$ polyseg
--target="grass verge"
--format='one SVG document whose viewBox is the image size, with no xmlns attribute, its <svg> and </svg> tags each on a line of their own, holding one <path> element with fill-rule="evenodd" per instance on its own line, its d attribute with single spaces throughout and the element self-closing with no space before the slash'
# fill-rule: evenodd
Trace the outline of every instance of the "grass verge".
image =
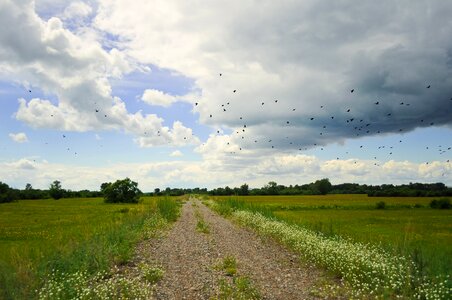
<svg viewBox="0 0 452 300">
<path fill-rule="evenodd" d="M 129 205 L 103 204 L 102 199 L 62 199 L 58 201 L 51 200 L 21 201 L 11 204 L 11 207 L 3 206 L 6 211 L 0 213 L 0 225 L 0 283 L 0 299 L 74 299 L 76 294 L 81 299 L 105 299 L 130 297 L 139 299 L 146 298 L 146 294 L 133 294 L 134 290 L 145 290 L 146 282 L 119 277 L 111 272 L 112 266 L 127 263 L 133 255 L 135 246 L 140 240 L 152 237 L 178 214 L 178 205 L 174 199 L 166 199 L 172 203 L 158 207 L 156 199 L 146 199 L 141 204 Z M 84 288 L 97 289 L 100 296 L 95 297 L 83 290 Z M 99 290 L 115 287 L 116 294 L 106 294 Z M 168 210 L 167 207 L 176 207 L 176 212 L 172 209 Z M 32 216 L 21 219 L 24 214 Z"/>
<path fill-rule="evenodd" d="M 328 237 L 303 228 L 273 219 L 271 216 L 260 213 L 256 207 L 232 199 L 221 203 L 209 202 L 210 206 L 219 212 L 228 214 L 245 226 L 253 228 L 261 234 L 271 236 L 298 252 L 303 258 L 327 269 L 344 278 L 351 286 L 355 297 L 360 298 L 372 295 L 384 298 L 398 297 L 420 299 L 447 299 L 451 294 L 449 278 L 427 278 L 422 276 L 413 261 L 403 256 L 394 255 L 376 246 L 360 243 L 356 243 L 337 237 Z M 229 209 L 224 207 L 229 204 Z"/>
</svg>

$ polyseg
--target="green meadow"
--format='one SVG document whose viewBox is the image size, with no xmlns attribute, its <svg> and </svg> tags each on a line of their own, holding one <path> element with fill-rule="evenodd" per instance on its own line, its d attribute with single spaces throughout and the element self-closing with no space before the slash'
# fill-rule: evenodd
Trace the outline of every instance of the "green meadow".
<svg viewBox="0 0 452 300">
<path fill-rule="evenodd" d="M 75 198 L 55 200 L 25 200 L 0 205 L 0 299 L 23 299 L 34 298 L 45 277 L 54 270 L 69 273 L 84 271 L 92 274 L 96 272 L 109 270 L 114 265 L 120 265 L 125 263 L 132 257 L 134 245 L 143 237 L 143 225 L 145 221 L 161 210 L 161 215 L 167 214 L 168 219 L 174 219 L 174 208 L 160 203 L 153 198 L 144 198 L 140 204 L 105 204 L 102 198 Z"/>
<path fill-rule="evenodd" d="M 431 209 L 429 203 L 436 197 L 371 197 L 353 194 L 355 195 L 326 195 L 304 196 L 242 196 L 232 201 L 231 205 L 235 208 L 261 212 L 265 215 L 321 233 L 327 236 L 340 236 L 355 241 L 378 245 L 395 253 L 410 257 L 427 276 L 443 275 L 451 275 L 452 257 L 452 210 Z M 230 197 L 213 197 L 217 201 L 223 201 L 230 202 Z M 385 202 L 385 209 L 376 209 L 377 203 L 383 201 Z"/>
</svg>

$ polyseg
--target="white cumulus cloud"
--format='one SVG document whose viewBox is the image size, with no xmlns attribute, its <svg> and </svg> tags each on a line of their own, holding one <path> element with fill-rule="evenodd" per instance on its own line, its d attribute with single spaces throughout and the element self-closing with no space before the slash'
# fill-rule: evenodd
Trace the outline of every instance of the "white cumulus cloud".
<svg viewBox="0 0 452 300">
<path fill-rule="evenodd" d="M 181 151 L 177 150 L 173 151 L 170 155 L 172 157 L 179 157 L 183 156 L 183 153 Z"/>
<path fill-rule="evenodd" d="M 153 89 L 146 89 L 143 94 L 141 98 L 143 101 L 149 104 L 153 105 L 157 105 L 161 106 L 168 107 L 173 103 L 177 101 L 177 99 L 175 96 L 164 93 L 161 91 Z"/>
<path fill-rule="evenodd" d="M 139 139 L 164 131 L 163 120 L 154 114 L 133 113 L 128 111 L 125 102 L 121 99 L 112 95 L 110 78 L 118 78 L 134 70 L 139 70 L 139 66 L 126 54 L 116 48 L 106 50 L 95 35 L 74 33 L 64 27 L 62 20 L 56 17 L 51 17 L 47 20 L 41 19 L 34 10 L 34 2 L 30 0 L 18 1 L 6 1 L 0 2 L 0 43 L 2 47 L 0 54 L 0 75 L 11 77 L 29 87 L 33 96 L 35 87 L 45 92 L 56 96 L 57 102 L 35 97 L 31 100 L 19 99 L 19 108 L 16 114 L 16 119 L 36 128 L 49 128 L 61 130 L 83 131 L 94 130 L 115 130 L 127 132 Z M 68 7 L 66 12 L 75 18 L 75 15 L 84 16 L 90 13 L 90 8 L 81 2 L 74 2 Z M 176 136 L 170 135 L 166 140 L 155 139 L 153 144 L 160 142 L 160 144 L 174 143 L 178 145 L 195 140 L 195 138 L 181 140 Z"/>
<path fill-rule="evenodd" d="M 9 136 L 12 140 L 18 143 L 23 143 L 28 142 L 28 139 L 26 134 L 22 132 L 18 133 L 10 133 Z"/>
</svg>

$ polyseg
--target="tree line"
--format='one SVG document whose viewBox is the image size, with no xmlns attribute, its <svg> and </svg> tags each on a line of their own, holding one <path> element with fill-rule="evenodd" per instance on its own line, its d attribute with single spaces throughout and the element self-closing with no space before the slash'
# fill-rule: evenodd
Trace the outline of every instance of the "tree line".
<svg viewBox="0 0 452 300">
<path fill-rule="evenodd" d="M 430 196 L 434 197 L 445 196 L 452 196 L 452 188 L 447 186 L 443 183 L 413 183 L 398 185 L 388 184 L 376 185 L 372 185 L 352 183 L 346 183 L 334 185 L 330 183 L 328 177 L 308 184 L 298 185 L 291 185 L 287 186 L 278 184 L 272 181 L 260 188 L 249 189 L 247 183 L 239 187 L 231 188 L 227 186 L 224 188 L 217 188 L 207 192 L 211 195 L 314 195 L 337 194 L 366 194 L 371 197 L 384 197 L 388 196 L 395 197 L 421 197 Z"/>
<path fill-rule="evenodd" d="M 187 194 L 228 195 L 313 195 L 336 194 L 366 194 L 372 197 L 392 196 L 401 197 L 417 197 L 430 196 L 435 197 L 448 196 L 452 196 L 452 188 L 447 186 L 443 183 L 413 183 L 398 185 L 389 184 L 375 185 L 359 184 L 355 183 L 331 184 L 328 178 L 321 179 L 311 183 L 299 185 L 293 185 L 285 186 L 272 181 L 260 188 L 251 188 L 245 183 L 238 187 L 220 187 L 209 190 L 206 188 L 172 188 L 168 187 L 165 189 L 156 188 L 153 192 L 141 193 L 138 188 L 138 183 L 132 181 L 127 178 L 113 183 L 103 183 L 100 188 L 100 191 L 94 191 L 86 190 L 74 191 L 62 188 L 61 181 L 55 180 L 50 184 L 48 189 L 34 189 L 31 184 L 26 184 L 25 189 L 16 189 L 9 187 L 6 183 L 0 182 L 0 203 L 24 199 L 46 199 L 104 197 L 107 202 L 117 202 L 117 197 L 124 198 L 131 197 L 134 203 L 139 200 L 136 195 L 159 196 L 165 195 L 176 196 Z"/>
</svg>

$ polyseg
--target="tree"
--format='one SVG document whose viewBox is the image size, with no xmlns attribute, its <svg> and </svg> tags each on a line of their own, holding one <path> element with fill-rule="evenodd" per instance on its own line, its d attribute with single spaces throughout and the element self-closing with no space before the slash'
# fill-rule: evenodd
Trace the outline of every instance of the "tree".
<svg viewBox="0 0 452 300">
<path fill-rule="evenodd" d="M 101 192 L 104 193 L 105 189 L 112 184 L 109 182 L 104 182 L 106 183 L 102 183 L 100 187 Z"/>
<path fill-rule="evenodd" d="M 332 185 L 329 180 L 328 178 L 323 178 L 325 179 L 318 180 L 314 183 L 314 187 L 318 190 L 320 194 L 324 195 L 331 191 L 332 189 Z"/>
<path fill-rule="evenodd" d="M 57 200 L 63 197 L 64 193 L 64 191 L 61 186 L 61 182 L 57 180 L 56 180 L 50 185 L 49 192 L 50 196 L 54 199 Z"/>
<path fill-rule="evenodd" d="M 158 196 L 159 194 L 160 196 L 160 188 L 155 188 L 154 191 L 154 195 Z"/>
<path fill-rule="evenodd" d="M 122 180 L 117 180 L 116 182 L 105 185 L 102 191 L 104 195 L 104 199 L 105 203 L 138 203 L 140 196 L 142 192 L 138 188 L 138 183 L 130 180 L 129 178 L 126 178 Z"/>
<path fill-rule="evenodd" d="M 239 191 L 239 195 L 248 195 L 249 193 L 249 187 L 246 183 L 242 185 L 241 184 Z"/>
<path fill-rule="evenodd" d="M 11 188 L 5 183 L 0 182 L 0 203 L 4 203 L 11 202 L 18 199 L 17 191 Z"/>
<path fill-rule="evenodd" d="M 271 181 L 264 187 L 267 191 L 267 194 L 270 195 L 277 195 L 278 193 L 277 186 L 278 186 L 276 182 L 272 181 Z"/>
</svg>

